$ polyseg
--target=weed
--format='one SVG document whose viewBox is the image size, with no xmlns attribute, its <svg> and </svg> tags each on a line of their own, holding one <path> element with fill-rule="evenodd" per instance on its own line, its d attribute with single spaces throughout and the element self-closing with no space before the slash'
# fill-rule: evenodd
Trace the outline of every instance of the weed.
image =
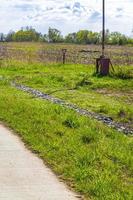
<svg viewBox="0 0 133 200">
<path fill-rule="evenodd" d="M 58 136 L 62 137 L 64 134 L 65 133 L 61 131 L 57 131 L 54 133 Z"/>
<path fill-rule="evenodd" d="M 113 76 L 117 78 L 123 79 L 124 80 L 129 79 L 133 79 L 133 70 L 131 69 L 127 69 L 124 67 L 118 67 L 118 68 L 114 73 L 113 72 L 111 76 Z"/>
<path fill-rule="evenodd" d="M 95 141 L 95 136 L 92 134 L 86 134 L 82 136 L 81 139 L 84 144 L 89 144 Z"/>
<path fill-rule="evenodd" d="M 79 122 L 76 118 L 75 120 L 72 116 L 71 116 L 67 117 L 67 118 L 63 123 L 66 127 L 73 128 L 73 129 L 81 127 L 80 126 Z"/>
<path fill-rule="evenodd" d="M 64 82 L 64 77 L 62 76 L 55 75 L 57 76 L 53 75 L 51 77 L 52 81 L 53 79 L 58 82 Z"/>
<path fill-rule="evenodd" d="M 104 106 L 100 106 L 98 110 L 99 114 L 100 113 L 108 114 L 108 109 Z"/>
<path fill-rule="evenodd" d="M 90 80 L 89 79 L 88 75 L 85 75 L 78 83 L 77 81 L 75 88 L 81 87 L 89 85 L 92 85 L 92 81 Z"/>
<path fill-rule="evenodd" d="M 118 113 L 118 117 L 123 118 L 127 117 L 126 116 L 126 112 L 122 109 L 120 109 Z"/>
</svg>

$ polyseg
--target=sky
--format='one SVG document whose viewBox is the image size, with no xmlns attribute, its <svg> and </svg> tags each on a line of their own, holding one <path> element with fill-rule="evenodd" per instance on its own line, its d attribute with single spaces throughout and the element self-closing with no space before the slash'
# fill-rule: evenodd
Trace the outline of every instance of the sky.
<svg viewBox="0 0 133 200">
<path fill-rule="evenodd" d="M 59 29 L 64 36 L 68 33 L 77 31 L 82 29 L 86 29 L 96 31 L 100 31 L 102 27 L 101 25 L 102 19 L 102 0 L 4 0 L 0 0 L 0 32 L 6 33 L 10 30 L 14 30 L 14 31 L 18 30 L 22 27 L 26 26 L 30 26 L 34 27 L 38 31 L 43 33 L 47 33 L 48 28 L 50 27 Z M 133 0 L 105 0 L 106 4 L 106 28 L 112 31 L 118 31 L 127 35 L 132 35 L 133 25 Z"/>
</svg>

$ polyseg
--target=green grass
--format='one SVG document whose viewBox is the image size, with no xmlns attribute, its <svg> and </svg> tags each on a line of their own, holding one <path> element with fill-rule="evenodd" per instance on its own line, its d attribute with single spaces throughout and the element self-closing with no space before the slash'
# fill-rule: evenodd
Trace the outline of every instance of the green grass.
<svg viewBox="0 0 133 200">
<path fill-rule="evenodd" d="M 13 61 L 6 64 L 5 63 L 6 67 L 1 68 L 1 73 L 11 79 L 16 80 L 16 82 L 24 84 L 40 90 L 47 93 L 52 95 L 63 99 L 67 101 L 75 104 L 83 108 L 112 117 L 114 120 L 128 124 L 128 126 L 132 126 L 133 118 L 133 108 L 132 104 L 133 98 L 132 92 L 133 82 L 133 67 L 115 67 L 115 73 L 107 77 L 102 77 L 93 75 L 95 70 L 94 66 L 76 65 L 48 65 L 46 66 L 42 64 L 30 64 L 19 62 L 15 62 Z"/>
<path fill-rule="evenodd" d="M 53 104 L 47 101 L 34 98 L 31 96 L 15 89 L 10 86 L 8 81 L 3 81 L 1 77 L 0 84 L 0 121 L 4 122 L 18 133 L 29 147 L 35 152 L 64 180 L 77 191 L 84 195 L 85 199 L 91 199 L 102 200 L 106 199 L 111 200 L 131 200 L 133 195 L 133 189 L 132 185 L 133 179 L 133 138 L 125 135 L 105 126 L 101 123 L 85 117 L 81 117 L 76 113 L 58 105 Z M 15 68 L 0 70 L 2 75 L 8 76 L 8 79 L 13 78 L 16 74 Z M 29 77 L 29 73 L 31 69 L 27 66 L 28 68 L 22 68 L 17 71 L 19 77 L 22 72 L 24 76 Z M 39 69 L 32 66 L 34 72 Z M 48 71 L 48 68 L 44 68 L 43 71 Z"/>
<path fill-rule="evenodd" d="M 125 123 L 132 127 L 133 106 L 132 105 L 133 99 L 132 92 L 133 82 L 132 75 L 133 67 L 115 67 L 115 73 L 107 77 L 102 77 L 93 75 L 95 70 L 93 66 L 79 65 L 58 65 L 30 64 L 23 62 L 10 60 L 1 62 L 0 71 L 0 121 L 4 122 L 18 133 L 29 147 L 35 152 L 64 180 L 76 191 L 84 195 L 85 199 L 91 199 L 128 200 L 132 199 L 133 167 L 133 160 L 132 156 L 133 150 L 133 138 L 125 135 L 107 127 L 103 124 L 94 120 L 80 116 L 75 112 L 49 102 L 36 99 L 29 95 L 12 88 L 8 83 L 14 80 L 18 83 L 27 85 L 75 104 L 83 108 L 100 113 L 111 116 L 114 120 Z"/>
</svg>

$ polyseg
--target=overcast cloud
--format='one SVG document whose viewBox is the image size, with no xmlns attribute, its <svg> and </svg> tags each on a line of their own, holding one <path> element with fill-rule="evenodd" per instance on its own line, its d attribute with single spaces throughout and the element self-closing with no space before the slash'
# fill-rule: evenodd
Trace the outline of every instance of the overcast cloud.
<svg viewBox="0 0 133 200">
<path fill-rule="evenodd" d="M 17 30 L 23 26 L 27 26 L 27 25 L 35 27 L 39 31 L 43 33 L 47 33 L 48 27 L 52 27 L 57 28 L 62 31 L 63 34 L 67 34 L 68 32 L 72 32 L 77 31 L 80 29 L 87 29 L 95 31 L 101 31 L 101 24 L 102 0 L 42 0 L 0 0 L 0 32 L 6 33 L 10 30 Z M 119 31 L 126 34 L 130 35 L 133 28 L 133 0 L 106 0 L 106 27 L 112 31 Z"/>
</svg>

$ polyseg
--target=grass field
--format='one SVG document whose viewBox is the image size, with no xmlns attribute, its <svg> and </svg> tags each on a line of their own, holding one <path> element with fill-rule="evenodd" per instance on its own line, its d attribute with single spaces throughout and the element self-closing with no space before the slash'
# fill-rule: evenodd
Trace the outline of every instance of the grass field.
<svg viewBox="0 0 133 200">
<path fill-rule="evenodd" d="M 93 64 L 95 63 L 95 59 L 101 55 L 101 46 L 97 45 L 86 45 L 66 44 L 57 44 L 37 43 L 14 43 L 10 42 L 12 43 L 5 43 L 0 45 L 5 47 L 5 52 L 2 52 L 2 54 L 3 54 L 10 59 L 16 59 L 22 61 L 26 61 L 26 60 L 30 63 L 40 62 L 45 63 L 62 63 L 62 49 L 67 49 L 66 59 L 66 63 L 83 64 Z M 133 47 L 131 46 L 106 46 L 106 50 L 105 52 L 106 56 L 110 58 L 112 61 L 113 65 L 133 65 Z"/>
<path fill-rule="evenodd" d="M 64 65 L 58 64 L 29 63 L 27 60 L 19 61 L 9 59 L 1 62 L 0 73 L 0 121 L 5 123 L 13 129 L 20 135 L 29 148 L 36 153 L 58 174 L 60 178 L 67 182 L 73 189 L 83 195 L 84 199 L 111 200 L 132 200 L 133 194 L 133 142 L 133 137 L 125 135 L 114 130 L 95 120 L 80 116 L 76 112 L 51 103 L 45 100 L 40 100 L 32 96 L 11 87 L 10 82 L 13 81 L 38 89 L 54 96 L 75 104 L 83 108 L 112 117 L 116 121 L 121 122 L 127 126 L 132 126 L 133 107 L 132 103 L 133 99 L 132 89 L 133 85 L 133 66 L 125 66 L 121 67 L 115 66 L 115 72 L 107 77 L 96 76 L 94 66 L 68 64 Z"/>
<path fill-rule="evenodd" d="M 132 88 L 133 84 L 133 67 L 115 67 L 116 72 L 108 77 L 98 77 L 94 75 L 95 69 L 93 66 L 77 65 L 54 65 L 32 64 L 22 63 L 15 61 L 7 63 L 7 67 L 1 69 L 1 74 L 9 76 L 11 80 L 15 80 L 17 83 L 21 83 L 32 87 L 44 92 L 60 98 L 77 105 L 82 108 L 83 108 L 112 117 L 114 120 L 125 123 L 127 126 L 131 126 L 133 121 L 132 117 L 133 111 L 133 104 L 132 106 L 133 98 Z"/>
</svg>

